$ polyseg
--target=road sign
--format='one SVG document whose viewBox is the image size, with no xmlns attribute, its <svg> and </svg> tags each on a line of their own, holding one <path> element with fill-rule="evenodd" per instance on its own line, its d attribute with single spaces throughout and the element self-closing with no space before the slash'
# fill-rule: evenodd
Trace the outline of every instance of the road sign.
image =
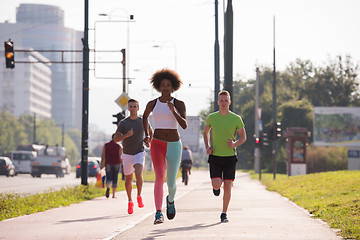
<svg viewBox="0 0 360 240">
<path fill-rule="evenodd" d="M 123 110 L 126 110 L 128 102 L 129 98 L 130 99 L 129 97 L 126 93 L 122 93 L 115 101 Z"/>
</svg>

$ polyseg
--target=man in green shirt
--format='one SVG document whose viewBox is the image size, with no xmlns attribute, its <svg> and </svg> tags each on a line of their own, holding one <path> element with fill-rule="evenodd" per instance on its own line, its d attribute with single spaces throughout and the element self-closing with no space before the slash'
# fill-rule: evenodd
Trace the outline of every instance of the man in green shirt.
<svg viewBox="0 0 360 240">
<path fill-rule="evenodd" d="M 224 188 L 223 201 L 223 209 L 220 216 L 221 222 L 228 222 L 227 215 L 227 211 L 231 196 L 232 183 L 235 178 L 236 164 L 237 160 L 236 155 L 236 147 L 244 143 L 247 139 L 243 121 L 240 116 L 230 111 L 229 108 L 231 101 L 229 92 L 224 90 L 218 93 L 218 99 L 219 111 L 212 113 L 208 116 L 203 134 L 206 151 L 209 156 L 208 160 L 210 168 L 210 174 L 214 195 L 219 197 L 221 184 L 224 183 L 223 190 Z M 210 129 L 212 129 L 211 133 L 212 137 L 212 143 L 210 144 L 209 138 Z M 236 132 L 239 136 L 239 140 L 235 140 Z"/>
</svg>

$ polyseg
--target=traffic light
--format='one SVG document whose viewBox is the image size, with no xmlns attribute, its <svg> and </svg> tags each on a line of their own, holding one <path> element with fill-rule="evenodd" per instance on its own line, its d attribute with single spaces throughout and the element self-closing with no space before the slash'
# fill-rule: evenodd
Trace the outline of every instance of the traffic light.
<svg viewBox="0 0 360 240">
<path fill-rule="evenodd" d="M 8 41 L 4 42 L 5 52 L 5 56 L 6 68 L 11 68 L 12 70 L 15 66 L 14 55 L 14 48 L 13 41 L 12 41 L 9 39 Z"/>
<path fill-rule="evenodd" d="M 259 149 L 260 145 L 260 138 L 256 137 L 255 140 L 255 147 L 258 147 Z"/>
<path fill-rule="evenodd" d="M 275 135 L 276 139 L 277 139 L 281 138 L 282 134 L 281 123 L 279 122 L 276 123 Z"/>
<path fill-rule="evenodd" d="M 112 123 L 118 125 L 121 120 L 125 118 L 125 111 L 121 111 L 123 112 L 120 112 L 116 114 L 112 115 L 112 116 L 117 118 L 118 119 L 114 122 Z"/>
<path fill-rule="evenodd" d="M 123 49 L 121 50 L 122 54 L 123 57 L 121 62 L 123 66 L 124 65 L 125 67 L 126 63 L 126 51 L 127 50 Z"/>
<path fill-rule="evenodd" d="M 268 134 L 267 132 L 261 131 L 260 134 L 260 140 L 261 146 L 265 146 L 265 147 L 269 145 L 269 141 Z"/>
</svg>

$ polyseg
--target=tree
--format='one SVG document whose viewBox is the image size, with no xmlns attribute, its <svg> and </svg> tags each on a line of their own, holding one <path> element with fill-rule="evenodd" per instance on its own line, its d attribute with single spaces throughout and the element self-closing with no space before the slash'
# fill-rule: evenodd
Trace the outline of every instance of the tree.
<svg viewBox="0 0 360 240">
<path fill-rule="evenodd" d="M 359 68 L 358 65 L 354 66 L 350 56 L 346 56 L 344 60 L 341 56 L 337 56 L 334 61 L 330 59 L 328 65 L 316 69 L 314 78 L 309 81 L 306 93 L 306 96 L 314 106 L 348 106 L 359 103 L 359 93 L 358 73 Z"/>
<path fill-rule="evenodd" d="M 333 60 L 330 59 L 324 66 L 317 67 L 309 60 L 296 59 L 296 61 L 292 63 L 283 71 L 276 73 L 277 93 L 277 121 L 282 121 L 282 129 L 289 127 L 304 127 L 312 132 L 313 118 L 313 106 L 360 106 L 360 94 L 358 73 L 359 69 L 358 65 L 353 64 L 350 55 L 344 58 L 338 56 Z M 255 79 L 243 80 L 237 76 L 233 83 L 233 95 L 232 97 L 233 111 L 241 116 L 245 124 L 248 140 L 242 146 L 238 148 L 238 158 L 242 168 L 252 168 L 254 159 L 253 155 L 254 151 L 254 142 L 252 138 L 255 131 L 254 121 L 255 113 Z M 272 90 L 273 76 L 272 69 L 265 67 L 260 67 L 259 96 L 260 94 L 259 106 L 262 110 L 261 117 L 263 128 L 271 126 L 273 122 L 272 115 Z M 278 152 L 277 156 L 278 170 L 286 171 L 286 144 L 285 139 L 281 139 L 278 143 Z M 271 161 L 271 148 L 264 148 L 262 151 L 262 162 L 265 169 L 272 170 Z M 208 112 L 204 111 L 200 114 L 205 121 Z"/>
<path fill-rule="evenodd" d="M 313 107 L 310 102 L 306 99 L 302 99 L 304 100 L 294 100 L 287 102 L 283 103 L 279 108 L 279 112 L 281 113 L 280 118 L 283 128 L 284 131 L 285 129 L 285 125 L 287 128 L 292 127 L 302 127 L 308 129 L 308 131 L 312 131 L 313 127 Z"/>
<path fill-rule="evenodd" d="M 12 115 L 6 111 L 2 111 L 0 114 L 0 154 L 4 156 L 10 156 L 11 151 L 15 150 L 16 149 L 18 145 L 25 144 L 27 141 L 27 136 L 22 125 L 18 123 L 17 119 Z"/>
</svg>

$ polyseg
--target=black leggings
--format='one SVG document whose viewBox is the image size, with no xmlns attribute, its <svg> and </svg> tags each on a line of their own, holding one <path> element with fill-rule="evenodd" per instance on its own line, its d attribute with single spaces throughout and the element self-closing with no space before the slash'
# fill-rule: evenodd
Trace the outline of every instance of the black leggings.
<svg viewBox="0 0 360 240">
<path fill-rule="evenodd" d="M 117 164 L 113 165 L 107 164 L 105 168 L 106 170 L 106 183 L 107 185 L 111 183 L 112 181 L 112 187 L 115 188 L 117 187 L 118 177 L 119 170 L 120 168 L 120 164 Z"/>
</svg>

